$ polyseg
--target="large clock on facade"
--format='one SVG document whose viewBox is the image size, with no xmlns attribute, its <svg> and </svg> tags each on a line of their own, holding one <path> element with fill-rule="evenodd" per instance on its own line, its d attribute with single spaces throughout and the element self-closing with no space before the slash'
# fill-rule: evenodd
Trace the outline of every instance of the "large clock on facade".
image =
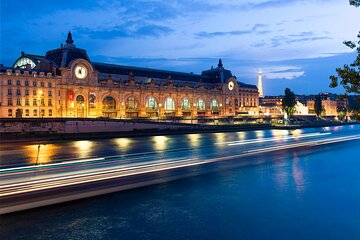
<svg viewBox="0 0 360 240">
<path fill-rule="evenodd" d="M 81 65 L 76 65 L 75 68 L 75 76 L 80 79 L 84 79 L 87 75 L 87 70 L 85 66 Z"/>
<path fill-rule="evenodd" d="M 228 88 L 230 91 L 234 89 L 234 82 L 232 81 L 231 80 L 228 84 Z"/>
</svg>

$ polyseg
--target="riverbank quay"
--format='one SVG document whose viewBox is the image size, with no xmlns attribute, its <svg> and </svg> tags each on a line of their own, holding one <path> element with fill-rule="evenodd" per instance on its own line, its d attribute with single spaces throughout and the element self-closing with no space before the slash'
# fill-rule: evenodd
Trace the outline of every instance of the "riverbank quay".
<svg viewBox="0 0 360 240">
<path fill-rule="evenodd" d="M 141 137 L 146 136 L 169 135 L 200 133 L 223 132 L 248 131 L 274 129 L 282 129 L 291 130 L 301 128 L 336 126 L 354 124 L 354 123 L 346 123 L 327 121 L 315 122 L 311 124 L 276 125 L 265 122 L 261 123 L 254 121 L 250 122 L 249 120 L 238 122 L 230 119 L 219 121 L 218 119 L 210 121 L 201 119 L 191 120 L 197 123 L 189 123 L 165 119 L 158 120 L 138 119 L 80 119 L 62 118 L 58 119 L 48 118 L 50 119 L 43 118 L 41 119 L 0 119 L 0 142 L 39 141 L 55 140 L 98 139 L 116 137 Z"/>
</svg>

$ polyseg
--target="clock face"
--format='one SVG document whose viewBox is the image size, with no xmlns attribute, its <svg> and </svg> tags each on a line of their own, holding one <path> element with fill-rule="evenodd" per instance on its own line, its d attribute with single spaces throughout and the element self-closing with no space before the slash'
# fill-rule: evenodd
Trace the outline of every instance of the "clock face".
<svg viewBox="0 0 360 240">
<path fill-rule="evenodd" d="M 229 90 L 233 90 L 234 86 L 234 82 L 232 81 L 231 80 L 228 84 L 228 88 Z"/>
<path fill-rule="evenodd" d="M 75 76 L 80 79 L 84 79 L 87 75 L 87 69 L 82 65 L 77 65 L 75 68 Z"/>
</svg>

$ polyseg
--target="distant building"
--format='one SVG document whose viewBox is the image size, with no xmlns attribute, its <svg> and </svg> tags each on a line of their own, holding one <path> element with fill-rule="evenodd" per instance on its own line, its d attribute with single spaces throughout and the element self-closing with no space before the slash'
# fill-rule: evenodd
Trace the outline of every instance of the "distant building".
<svg viewBox="0 0 360 240">
<path fill-rule="evenodd" d="M 48 51 L 44 56 L 22 53 L 20 57 L 15 61 L 12 67 L 0 67 L 0 118 L 26 117 L 77 117 L 82 118 L 109 117 L 113 118 L 128 117 L 189 116 L 234 116 L 245 113 L 251 115 L 258 112 L 258 104 L 259 94 L 257 86 L 239 82 L 230 70 L 225 69 L 220 59 L 217 67 L 204 71 L 200 74 L 187 73 L 135 67 L 104 63 L 92 62 L 84 49 L 76 48 L 70 31 L 65 45 L 61 44 L 60 48 Z"/>
<path fill-rule="evenodd" d="M 266 96 L 262 98 L 259 98 L 259 114 L 263 116 L 269 116 L 276 117 L 281 116 L 283 115 L 282 106 L 282 96 Z"/>
<path fill-rule="evenodd" d="M 323 115 L 332 116 L 336 116 L 338 113 L 338 104 L 344 104 L 344 102 L 338 99 L 338 95 L 325 93 L 324 93 L 319 94 L 319 95 L 321 99 L 323 110 Z M 309 114 L 315 114 L 314 105 L 315 107 L 315 97 L 318 95 L 314 95 L 313 97 L 312 95 L 312 99 L 307 101 L 307 105 L 309 112 Z"/>
</svg>

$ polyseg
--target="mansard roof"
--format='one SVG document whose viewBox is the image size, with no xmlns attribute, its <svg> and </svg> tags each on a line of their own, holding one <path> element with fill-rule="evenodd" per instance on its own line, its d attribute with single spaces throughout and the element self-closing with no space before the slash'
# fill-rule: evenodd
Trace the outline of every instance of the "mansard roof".
<svg viewBox="0 0 360 240">
<path fill-rule="evenodd" d="M 256 85 L 241 83 L 243 82 L 238 82 L 239 87 L 242 88 L 250 88 L 256 90 L 254 89 L 258 90 L 257 86 Z"/>
<path fill-rule="evenodd" d="M 133 74 L 134 76 L 152 78 L 156 78 L 165 79 L 170 78 L 174 80 L 188 81 L 203 82 L 210 82 L 211 80 L 209 77 L 201 75 L 190 73 L 186 73 L 174 71 L 163 70 L 144 68 L 129 66 L 110 64 L 93 62 L 92 64 L 95 69 L 101 73 L 113 74 L 126 75 Z"/>
</svg>

